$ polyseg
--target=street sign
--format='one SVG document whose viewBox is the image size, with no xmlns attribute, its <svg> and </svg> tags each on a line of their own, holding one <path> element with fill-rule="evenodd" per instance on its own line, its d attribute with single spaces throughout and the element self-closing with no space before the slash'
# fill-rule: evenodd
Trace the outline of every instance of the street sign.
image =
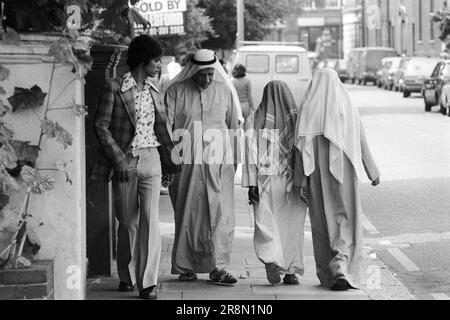
<svg viewBox="0 0 450 320">
<path fill-rule="evenodd" d="M 140 13 L 144 18 L 150 22 L 151 26 L 150 30 L 147 32 L 152 36 L 162 36 L 185 35 L 185 13 L 187 9 L 186 0 L 142 0 L 134 5 L 134 9 Z M 142 26 L 135 25 L 135 31 L 138 33 L 143 33 Z"/>
<path fill-rule="evenodd" d="M 381 27 L 381 14 L 379 6 L 375 5 L 370 5 L 367 9 L 367 26 L 369 30 L 373 30 L 382 28 Z"/>
</svg>

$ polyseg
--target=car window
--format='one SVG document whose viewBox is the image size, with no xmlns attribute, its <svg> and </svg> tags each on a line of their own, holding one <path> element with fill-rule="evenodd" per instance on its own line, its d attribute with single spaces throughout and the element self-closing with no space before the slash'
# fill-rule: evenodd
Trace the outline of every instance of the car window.
<svg viewBox="0 0 450 320">
<path fill-rule="evenodd" d="M 392 61 L 391 70 L 398 69 L 399 69 L 401 61 L 401 59 L 396 59 Z"/>
<path fill-rule="evenodd" d="M 246 56 L 246 68 L 248 73 L 268 73 L 269 71 L 269 57 L 268 55 L 258 54 L 250 54 Z"/>
<path fill-rule="evenodd" d="M 444 68 L 442 72 L 442 76 L 445 77 L 450 77 L 450 64 L 446 63 L 444 66 Z"/>
<path fill-rule="evenodd" d="M 438 62 L 435 60 L 420 60 L 412 59 L 409 64 L 407 68 L 407 73 L 408 75 L 417 76 L 430 76 L 435 68 Z"/>
<path fill-rule="evenodd" d="M 442 64 L 438 64 L 434 69 L 431 75 L 431 77 L 435 78 L 439 77 L 439 75 L 441 72 L 442 68 Z"/>
<path fill-rule="evenodd" d="M 275 61 L 275 63 L 276 67 L 275 66 L 276 73 L 283 74 L 293 74 L 298 73 L 299 69 L 299 60 L 298 56 L 292 55 L 277 55 Z"/>
<path fill-rule="evenodd" d="M 406 70 L 410 61 L 410 59 L 403 59 L 400 64 L 400 65 L 399 69 Z"/>
</svg>

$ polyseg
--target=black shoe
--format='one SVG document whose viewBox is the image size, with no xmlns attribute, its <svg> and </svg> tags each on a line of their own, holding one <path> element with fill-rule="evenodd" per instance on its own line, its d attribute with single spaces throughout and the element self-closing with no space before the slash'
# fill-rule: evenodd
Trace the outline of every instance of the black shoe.
<svg viewBox="0 0 450 320">
<path fill-rule="evenodd" d="M 335 284 L 330 287 L 330 290 L 335 291 L 346 291 L 350 289 L 351 287 L 347 280 L 343 277 L 340 277 L 336 279 Z"/>
<path fill-rule="evenodd" d="M 299 285 L 299 281 L 295 274 L 286 274 L 284 278 L 283 279 L 283 283 L 289 285 Z"/>
<path fill-rule="evenodd" d="M 118 291 L 123 292 L 130 292 L 134 291 L 134 286 L 133 286 L 121 281 L 118 288 Z"/>
<path fill-rule="evenodd" d="M 153 286 L 149 287 L 140 291 L 139 294 L 139 298 L 149 300 L 156 300 L 157 298 L 157 293 L 156 286 Z"/>
<path fill-rule="evenodd" d="M 273 285 L 278 284 L 281 282 L 281 268 L 276 265 L 277 264 L 271 263 L 267 263 L 269 264 L 265 264 L 266 273 L 268 281 Z"/>
</svg>

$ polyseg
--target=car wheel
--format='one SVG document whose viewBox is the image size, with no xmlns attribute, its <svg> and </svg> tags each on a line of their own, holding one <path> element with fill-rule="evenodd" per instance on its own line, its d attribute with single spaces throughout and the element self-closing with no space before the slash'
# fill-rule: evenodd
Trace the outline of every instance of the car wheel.
<svg viewBox="0 0 450 320">
<path fill-rule="evenodd" d="M 438 105 L 440 106 L 440 113 L 443 115 L 447 115 L 447 109 L 443 106 L 441 105 L 443 104 Z"/>
<path fill-rule="evenodd" d="M 411 92 L 410 92 L 405 89 L 403 91 L 403 97 L 406 98 L 410 97 L 411 96 Z"/>
</svg>

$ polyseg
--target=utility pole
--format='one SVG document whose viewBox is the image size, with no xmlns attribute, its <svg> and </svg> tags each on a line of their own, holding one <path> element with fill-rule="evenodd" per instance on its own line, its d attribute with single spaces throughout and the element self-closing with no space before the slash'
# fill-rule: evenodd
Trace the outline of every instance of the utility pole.
<svg viewBox="0 0 450 320">
<path fill-rule="evenodd" d="M 241 46 L 241 42 L 245 40 L 244 18 L 244 0 L 237 0 L 237 25 L 236 44 L 236 48 L 238 48 Z"/>
<path fill-rule="evenodd" d="M 362 47 L 365 47 L 366 45 L 366 0 L 362 0 L 361 2 L 362 8 L 362 24 L 361 22 L 362 28 Z"/>
</svg>

